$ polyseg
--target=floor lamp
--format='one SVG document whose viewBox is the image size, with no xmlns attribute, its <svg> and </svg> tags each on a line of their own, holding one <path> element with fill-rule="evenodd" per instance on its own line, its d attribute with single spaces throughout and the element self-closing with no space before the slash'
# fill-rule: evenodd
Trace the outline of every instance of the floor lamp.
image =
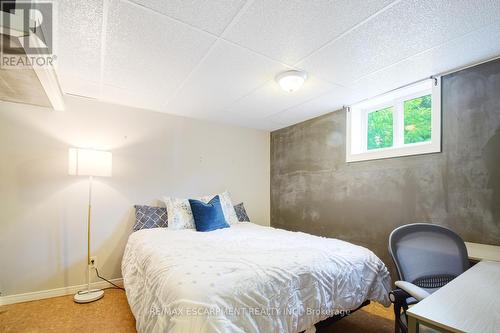
<svg viewBox="0 0 500 333">
<path fill-rule="evenodd" d="M 70 148 L 69 151 L 69 164 L 68 175 L 84 176 L 88 176 L 89 184 L 88 206 L 87 225 L 87 289 L 79 292 L 74 297 L 74 301 L 78 303 L 86 303 L 98 300 L 103 297 L 104 291 L 100 289 L 90 289 L 90 282 L 91 272 L 93 268 L 90 257 L 91 231 L 91 211 L 92 189 L 92 181 L 93 177 L 111 177 L 112 173 L 112 156 L 111 152 L 101 151 L 88 149 Z"/>
</svg>

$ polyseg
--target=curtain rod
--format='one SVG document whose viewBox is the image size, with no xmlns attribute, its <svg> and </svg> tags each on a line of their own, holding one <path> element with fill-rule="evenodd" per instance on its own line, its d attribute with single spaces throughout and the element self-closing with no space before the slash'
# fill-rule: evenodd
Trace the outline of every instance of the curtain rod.
<svg viewBox="0 0 500 333">
<path fill-rule="evenodd" d="M 481 61 L 472 63 L 459 67 L 454 68 L 454 69 L 442 72 L 411 82 L 390 90 L 376 95 L 368 98 L 363 99 L 349 105 L 344 105 L 342 109 L 348 109 L 352 105 L 358 104 L 366 101 L 389 93 L 409 86 L 422 82 L 426 80 L 435 78 L 451 74 L 463 70 L 483 64 L 492 61 L 500 59 L 500 55 L 498 55 Z"/>
</svg>

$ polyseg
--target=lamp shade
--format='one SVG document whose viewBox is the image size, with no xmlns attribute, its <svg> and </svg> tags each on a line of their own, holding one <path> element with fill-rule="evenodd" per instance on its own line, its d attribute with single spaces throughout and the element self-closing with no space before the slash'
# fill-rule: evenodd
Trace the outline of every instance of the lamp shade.
<svg viewBox="0 0 500 333">
<path fill-rule="evenodd" d="M 69 150 L 69 164 L 68 173 L 69 175 L 86 176 L 111 177 L 112 173 L 112 153 L 110 152 L 89 149 L 71 148 Z"/>
</svg>

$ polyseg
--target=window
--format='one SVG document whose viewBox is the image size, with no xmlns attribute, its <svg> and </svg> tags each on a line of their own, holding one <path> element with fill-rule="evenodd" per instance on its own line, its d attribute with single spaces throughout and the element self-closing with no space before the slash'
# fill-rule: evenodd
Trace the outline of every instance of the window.
<svg viewBox="0 0 500 333">
<path fill-rule="evenodd" d="M 408 144 L 422 142 L 426 142 L 431 140 L 432 126 L 431 118 L 432 120 L 432 106 L 431 108 L 432 94 L 427 95 L 404 101 L 404 144 Z"/>
<path fill-rule="evenodd" d="M 347 151 L 346 158 L 347 162 L 351 162 L 392 157 L 441 152 L 441 137 L 440 78 L 434 78 L 396 90 L 369 100 L 364 101 L 350 107 L 347 114 Z"/>
<path fill-rule="evenodd" d="M 368 150 L 392 147 L 393 145 L 393 135 L 394 131 L 393 124 L 393 107 L 386 107 L 386 108 L 369 112 L 367 122 L 368 126 L 367 133 L 367 148 Z"/>
</svg>

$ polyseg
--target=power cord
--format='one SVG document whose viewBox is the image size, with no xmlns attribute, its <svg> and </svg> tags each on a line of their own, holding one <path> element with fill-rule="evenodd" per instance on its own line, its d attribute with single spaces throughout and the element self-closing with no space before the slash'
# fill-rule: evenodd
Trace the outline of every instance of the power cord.
<svg viewBox="0 0 500 333">
<path fill-rule="evenodd" d="M 119 286 L 112 282 L 101 276 L 100 275 L 98 270 L 96 266 L 95 269 L 97 277 L 107 282 L 112 285 L 117 289 L 120 289 L 125 291 L 125 289 Z M 109 288 L 105 288 L 103 289 L 107 289 Z M 113 287 L 108 287 L 111 288 Z"/>
</svg>

